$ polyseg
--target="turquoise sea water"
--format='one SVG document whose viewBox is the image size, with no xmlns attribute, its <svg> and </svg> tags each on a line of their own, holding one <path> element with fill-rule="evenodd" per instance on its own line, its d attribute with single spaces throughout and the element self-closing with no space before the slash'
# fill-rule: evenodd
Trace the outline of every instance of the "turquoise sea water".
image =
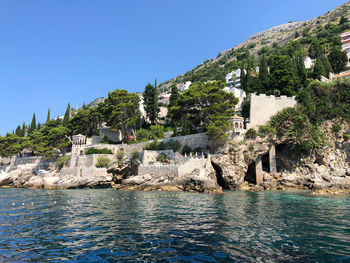
<svg viewBox="0 0 350 263">
<path fill-rule="evenodd" d="M 324 197 L 310 197 L 304 192 L 264 192 L 260 193 L 238 192 L 227 192 L 223 195 L 152 192 L 122 192 L 110 190 L 47 190 L 0 189 L 0 261 L 12 262 L 27 261 L 45 262 L 49 261 L 112 262 L 350 262 L 350 196 Z"/>
</svg>

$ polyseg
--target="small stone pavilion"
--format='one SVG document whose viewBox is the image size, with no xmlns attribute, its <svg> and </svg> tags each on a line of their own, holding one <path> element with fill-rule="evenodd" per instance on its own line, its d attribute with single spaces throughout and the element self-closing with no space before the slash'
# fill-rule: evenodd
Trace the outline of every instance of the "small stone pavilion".
<svg viewBox="0 0 350 263">
<path fill-rule="evenodd" d="M 72 138 L 72 144 L 75 146 L 81 146 L 86 145 L 87 139 L 86 141 L 86 136 L 82 135 L 83 134 L 79 134 L 77 135 L 73 135 Z"/>
<path fill-rule="evenodd" d="M 232 134 L 231 132 L 231 137 L 232 139 L 237 136 L 241 136 L 245 131 L 244 126 L 244 118 L 239 116 L 236 114 L 230 119 Z"/>
</svg>

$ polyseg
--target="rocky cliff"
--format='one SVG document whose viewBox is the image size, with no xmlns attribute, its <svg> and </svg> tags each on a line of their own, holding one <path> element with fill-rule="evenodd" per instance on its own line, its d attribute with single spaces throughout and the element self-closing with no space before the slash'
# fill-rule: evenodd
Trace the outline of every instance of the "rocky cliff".
<svg viewBox="0 0 350 263">
<path fill-rule="evenodd" d="M 320 152 L 309 155 L 302 154 L 298 152 L 294 145 L 289 144 L 285 141 L 274 138 L 258 138 L 254 140 L 248 140 L 238 145 L 227 147 L 222 154 L 218 155 L 211 160 L 223 182 L 222 186 L 227 189 L 238 190 L 251 190 L 300 189 L 327 190 L 331 189 L 338 190 L 350 190 L 350 142 L 345 139 L 344 133 L 350 131 L 350 124 L 345 122 L 335 121 L 333 122 L 325 122 L 322 128 L 326 135 L 328 142 L 327 146 Z M 258 185 L 254 184 L 254 178 L 253 178 L 255 162 L 259 156 L 262 157 L 263 167 L 263 182 Z M 276 145 L 276 150 L 277 172 L 270 172 L 267 159 L 271 145 Z M 337 123 L 341 123 L 342 130 L 336 133 L 332 131 L 332 127 Z"/>
</svg>

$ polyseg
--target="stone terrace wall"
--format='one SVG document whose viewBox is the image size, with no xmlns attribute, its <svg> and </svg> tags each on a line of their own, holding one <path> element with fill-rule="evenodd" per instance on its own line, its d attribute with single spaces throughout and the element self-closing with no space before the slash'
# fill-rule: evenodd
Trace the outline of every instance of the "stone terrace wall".
<svg viewBox="0 0 350 263">
<path fill-rule="evenodd" d="M 144 150 L 143 153 L 142 160 L 142 164 L 146 165 L 150 163 L 150 162 L 154 162 L 159 155 L 159 154 L 163 153 L 164 154 L 169 158 L 171 159 L 173 158 L 175 154 L 173 151 L 174 150 L 164 150 L 158 151 Z"/>
<path fill-rule="evenodd" d="M 21 158 L 17 156 L 13 164 L 15 166 L 32 166 L 37 168 L 38 169 L 48 168 L 51 165 L 55 164 L 56 160 L 52 159 L 46 159 L 43 157 L 25 157 Z"/>
<path fill-rule="evenodd" d="M 77 167 L 73 168 L 63 168 L 60 172 L 61 176 L 80 176 L 84 178 L 85 177 L 89 178 L 93 176 L 105 176 L 107 173 L 107 169 L 105 168 L 100 168 L 86 167 L 82 168 Z"/>
<path fill-rule="evenodd" d="M 278 112 L 287 107 L 294 107 L 297 103 L 294 96 L 292 97 L 283 96 L 279 97 L 272 96 L 267 96 L 264 94 L 257 95 L 255 94 L 251 94 L 250 109 L 250 122 L 247 128 L 252 128 L 256 129 L 259 125 L 263 125 L 269 120 L 271 116 L 275 115 Z"/>
<path fill-rule="evenodd" d="M 192 148 L 193 149 L 200 147 L 204 149 L 205 149 L 209 142 L 208 139 L 207 135 L 203 133 L 198 133 L 200 134 L 194 134 L 190 135 L 182 136 L 168 138 L 161 140 L 165 143 L 168 142 L 171 140 L 180 142 L 182 146 L 182 148 L 186 145 Z"/>
<path fill-rule="evenodd" d="M 158 176 L 169 176 L 169 175 L 173 176 L 177 176 L 178 174 L 178 165 L 173 164 L 169 165 L 161 165 L 157 164 L 159 165 L 140 165 L 138 168 L 138 175 L 143 175 L 150 174 Z"/>
<path fill-rule="evenodd" d="M 106 157 L 112 159 L 113 157 L 113 155 L 107 154 L 93 154 L 91 155 L 78 155 L 74 157 L 76 158 L 71 158 L 70 162 L 73 162 L 68 166 L 71 168 L 76 168 L 74 167 L 81 168 L 91 168 L 89 167 L 95 168 L 96 162 L 97 164 L 98 157 Z"/>
</svg>

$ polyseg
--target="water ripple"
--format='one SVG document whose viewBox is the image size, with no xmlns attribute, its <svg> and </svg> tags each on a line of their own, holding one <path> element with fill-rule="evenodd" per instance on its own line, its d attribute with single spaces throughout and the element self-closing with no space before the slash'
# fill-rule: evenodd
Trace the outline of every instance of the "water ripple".
<svg viewBox="0 0 350 263">
<path fill-rule="evenodd" d="M 224 195 L 148 192 L 127 192 L 108 190 L 69 190 L 55 191 L 16 189 L 0 189 L 0 261 L 47 261 L 60 262 L 65 261 L 92 262 L 218 262 L 350 262 L 350 196 L 327 198 L 309 196 L 303 192 L 266 192 L 262 193 L 228 192 Z"/>
</svg>

